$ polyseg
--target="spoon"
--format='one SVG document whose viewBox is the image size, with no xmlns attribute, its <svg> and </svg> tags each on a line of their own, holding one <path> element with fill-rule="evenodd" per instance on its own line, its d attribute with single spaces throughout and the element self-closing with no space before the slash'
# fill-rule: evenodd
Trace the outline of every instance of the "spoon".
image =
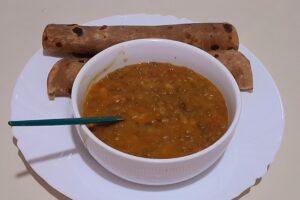
<svg viewBox="0 0 300 200">
<path fill-rule="evenodd" d="M 29 120 L 24 120 L 12 121 L 8 121 L 8 125 L 13 126 L 44 126 L 63 125 L 73 125 L 88 124 L 92 123 L 103 124 L 107 124 L 119 122 L 124 120 L 122 117 L 118 116 L 110 116 L 108 117 L 99 117 L 79 118 L 67 118 L 53 119 L 49 119 Z"/>
</svg>

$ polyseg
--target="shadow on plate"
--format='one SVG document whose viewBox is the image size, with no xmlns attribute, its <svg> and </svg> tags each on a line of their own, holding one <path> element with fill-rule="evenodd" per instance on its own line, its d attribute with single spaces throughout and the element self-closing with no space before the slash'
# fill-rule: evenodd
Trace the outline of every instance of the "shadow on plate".
<svg viewBox="0 0 300 200">
<path fill-rule="evenodd" d="M 42 186 L 53 196 L 57 199 L 62 200 L 72 200 L 66 196 L 55 189 L 51 186 L 44 180 L 38 175 L 36 173 L 31 167 L 30 165 L 25 159 L 23 155 L 20 150 L 18 150 L 18 154 L 21 159 L 23 162 L 26 168 L 26 170 L 18 173 L 14 176 L 17 178 L 21 178 L 27 175 L 32 175 L 33 178 Z M 17 142 L 16 138 L 13 138 L 13 142 L 17 147 Z"/>
<path fill-rule="evenodd" d="M 55 197 L 59 199 L 65 200 L 70 199 L 64 195 L 56 190 L 34 172 L 30 165 L 35 163 L 42 162 L 48 160 L 60 158 L 72 154 L 78 154 L 89 168 L 97 174 L 106 180 L 121 187 L 128 188 L 135 190 L 145 191 L 152 192 L 158 192 L 165 191 L 174 190 L 185 187 L 194 183 L 198 181 L 209 174 L 214 168 L 222 158 L 222 157 L 211 167 L 204 172 L 186 181 L 174 184 L 161 186 L 151 186 L 133 183 L 126 180 L 122 179 L 111 173 L 104 168 L 94 160 L 83 145 L 80 139 L 74 126 L 70 126 L 72 137 L 75 147 L 76 148 L 56 153 L 26 161 L 23 155 L 20 151 L 18 153 L 24 164 L 27 169 L 27 171 L 20 172 L 16 174 L 16 178 L 20 178 L 26 175 L 31 174 L 39 184 L 43 186 L 47 191 Z M 238 200 L 245 195 L 249 193 L 251 188 L 249 188 L 242 193 L 237 197 L 233 200 Z M 261 180 L 261 178 L 258 178 L 253 186 L 257 185 Z M 16 146 L 16 139 L 13 137 L 13 141 Z"/>
</svg>

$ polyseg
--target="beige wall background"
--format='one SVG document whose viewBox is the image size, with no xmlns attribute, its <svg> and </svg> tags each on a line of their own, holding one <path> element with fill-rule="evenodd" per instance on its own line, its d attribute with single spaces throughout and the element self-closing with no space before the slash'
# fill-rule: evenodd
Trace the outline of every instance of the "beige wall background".
<svg viewBox="0 0 300 200">
<path fill-rule="evenodd" d="M 0 76 L 1 113 L 0 164 L 0 199 L 66 199 L 33 173 L 26 168 L 26 164 L 22 160 L 17 148 L 14 144 L 11 131 L 7 124 L 10 114 L 10 98 L 16 80 L 28 59 L 41 47 L 41 36 L 44 26 L 49 23 L 81 23 L 108 16 L 123 14 L 146 13 L 152 14 L 171 15 L 188 18 L 195 21 L 207 22 L 212 21 L 227 21 L 232 23 L 237 27 L 241 42 L 253 52 L 265 65 L 277 84 L 282 95 L 286 116 L 285 136 L 281 147 L 267 174 L 263 177 L 262 181 L 249 192 L 241 197 L 242 200 L 266 200 L 299 199 L 300 173 L 300 150 L 299 146 L 300 136 L 298 129 L 300 108 L 299 66 L 300 24 L 300 0 L 275 1 L 269 0 L 236 1 L 230 0 L 225 1 L 169 0 L 152 1 L 148 0 L 133 1 L 127 0 L 63 1 L 59 0 L 43 1 L 36 1 L 32 0 L 24 1 L 0 1 L 0 55 L 1 59 Z"/>
</svg>

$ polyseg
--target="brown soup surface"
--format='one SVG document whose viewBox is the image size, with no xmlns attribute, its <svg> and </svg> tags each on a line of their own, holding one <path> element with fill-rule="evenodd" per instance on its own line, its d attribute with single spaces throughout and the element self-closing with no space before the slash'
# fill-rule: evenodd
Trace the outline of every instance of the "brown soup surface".
<svg viewBox="0 0 300 200">
<path fill-rule="evenodd" d="M 81 112 L 83 117 L 110 116 L 116 115 L 121 116 L 126 120 L 115 124 L 107 125 L 94 125 L 88 126 L 95 136 L 113 148 L 132 155 L 149 158 L 172 158 L 185 156 L 200 151 L 216 142 L 226 131 L 228 127 L 228 111 L 223 97 L 219 90 L 207 79 L 191 70 L 185 67 L 181 67 L 166 63 L 157 63 L 153 62 L 130 65 L 110 73 L 102 79 L 91 83 L 84 99 Z"/>
</svg>

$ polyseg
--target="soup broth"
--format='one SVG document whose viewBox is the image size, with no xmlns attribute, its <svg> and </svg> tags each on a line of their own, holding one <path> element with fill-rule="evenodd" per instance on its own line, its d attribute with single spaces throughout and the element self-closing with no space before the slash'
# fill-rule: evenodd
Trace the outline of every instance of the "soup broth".
<svg viewBox="0 0 300 200">
<path fill-rule="evenodd" d="M 99 125 L 95 124 L 88 126 L 95 136 L 108 145 L 123 152 L 140 157 L 165 159 L 186 156 L 200 151 L 216 142 L 226 131 L 228 127 L 228 113 L 224 98 L 219 90 L 207 79 L 188 68 L 165 63 L 159 63 L 151 62 L 149 63 L 144 63 L 129 65 L 110 73 L 100 80 L 91 83 L 83 101 L 81 112 L 83 117 L 107 116 L 119 115 L 123 117 L 124 121 L 115 124 L 107 125 Z"/>
</svg>

